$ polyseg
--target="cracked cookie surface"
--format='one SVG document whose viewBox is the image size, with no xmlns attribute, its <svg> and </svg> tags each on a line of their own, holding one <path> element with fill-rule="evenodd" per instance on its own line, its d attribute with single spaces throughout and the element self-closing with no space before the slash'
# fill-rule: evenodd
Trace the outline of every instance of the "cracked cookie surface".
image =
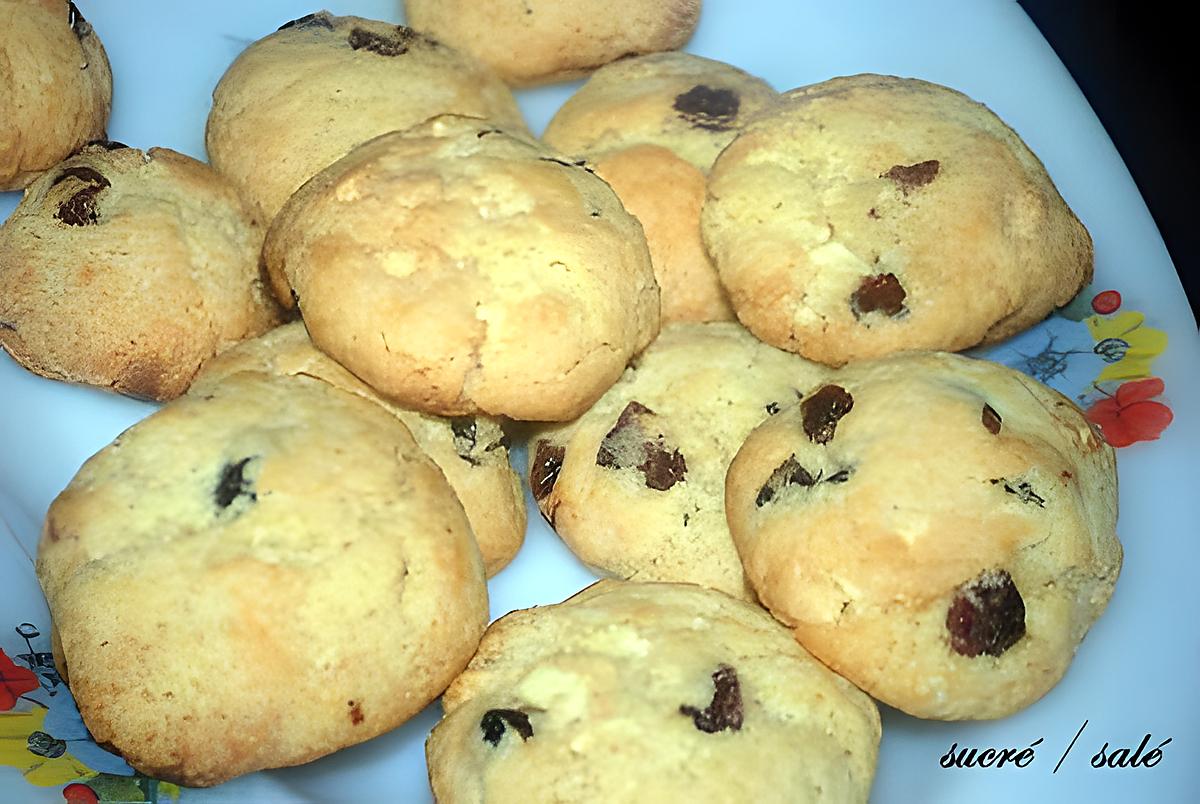
<svg viewBox="0 0 1200 804">
<path fill-rule="evenodd" d="M 174 401 L 128 430 L 87 462 L 50 507 L 39 547 L 37 572 L 55 624 L 58 657 L 84 721 L 97 742 L 111 744 L 138 770 L 154 778 L 205 787 L 250 771 L 306 762 L 397 727 L 437 696 L 469 661 L 488 620 L 483 564 L 454 491 L 397 418 L 377 405 L 320 380 L 243 372 Z"/>
<path fill-rule="evenodd" d="M 421 448 L 434 460 L 454 489 L 465 510 L 481 552 L 489 578 L 510 563 L 524 541 L 526 510 L 519 477 L 509 462 L 508 440 L 498 420 L 483 416 L 444 418 L 412 411 L 386 401 L 339 364 L 315 348 L 301 322 L 292 322 L 232 348 L 206 364 L 192 385 L 193 392 L 202 393 L 205 388 L 239 372 L 247 371 L 287 377 L 315 378 L 380 405 L 401 419 Z"/>
<path fill-rule="evenodd" d="M 236 184 L 265 228 L 290 196 L 304 182 L 360 144 L 389 131 L 405 128 L 439 114 L 452 113 L 491 119 L 508 128 L 524 131 L 524 123 L 511 92 L 492 71 L 470 56 L 403 26 L 352 16 L 336 16 L 323 11 L 285 24 L 280 30 L 252 44 L 231 65 L 215 89 L 206 131 L 206 148 L 212 165 Z"/>
<path fill-rule="evenodd" d="M 0 233 L 0 345 L 25 367 L 50 378 L 101 386 L 128 395 L 162 401 L 181 395 L 205 360 L 233 344 L 263 332 L 278 323 L 282 314 L 261 276 L 258 259 L 263 236 L 231 184 L 202 162 L 167 149 L 153 148 L 146 152 L 111 142 L 89 145 L 34 181 Z"/>
<path fill-rule="evenodd" d="M 703 238 L 740 320 L 765 341 L 833 366 L 913 348 L 955 351 L 1001 340 L 1036 324 L 1053 309 L 1070 301 L 1093 276 L 1091 237 L 1060 196 L 1044 167 L 1016 134 L 986 107 L 953 90 L 923 81 L 859 74 L 785 92 L 781 101 L 746 125 L 713 166 L 701 219 Z"/>
<path fill-rule="evenodd" d="M 541 513 L 579 558 L 606 575 L 642 581 L 685 581 L 710 587 L 744 599 L 754 599 L 727 527 L 724 506 L 724 477 L 735 452 L 758 423 L 798 400 L 799 389 L 807 389 L 829 372 L 826 368 L 762 343 L 735 323 L 671 324 L 592 408 L 572 423 L 532 431 L 528 449 L 530 485 Z"/>
<path fill-rule="evenodd" d="M 539 800 L 562 802 L 625 801 L 765 802 L 866 802 L 875 768 L 880 732 L 879 712 L 867 696 L 814 660 L 779 623 L 758 607 L 694 585 L 600 581 L 561 604 L 514 612 L 491 624 L 473 661 L 442 698 L 445 715 L 429 737 L 426 750 L 434 796 L 441 802 L 524 802 L 535 789 Z"/>
<path fill-rule="evenodd" d="M 491 414 L 529 420 L 567 420 L 576 417 L 619 377 L 629 358 L 644 348 L 659 330 L 659 295 L 641 225 L 625 211 L 613 191 L 589 169 L 528 139 L 475 119 L 445 115 L 408 130 L 384 135 L 359 148 L 311 180 L 289 202 L 269 232 L 263 254 L 278 297 L 296 300 L 315 344 L 382 394 L 404 406 L 441 415 Z"/>
<path fill-rule="evenodd" d="M 1117 483 L 1114 454 L 1071 401 L 1024 375 L 993 363 L 942 353 L 913 353 L 856 364 L 832 373 L 820 388 L 806 389 L 806 400 L 764 422 L 748 437 L 730 466 L 726 486 L 727 519 L 748 575 L 761 601 L 821 660 L 878 699 L 917 716 L 949 720 L 1003 717 L 1034 703 L 1062 678 L 1081 640 L 1109 602 L 1123 559 L 1116 533 Z"/>
</svg>

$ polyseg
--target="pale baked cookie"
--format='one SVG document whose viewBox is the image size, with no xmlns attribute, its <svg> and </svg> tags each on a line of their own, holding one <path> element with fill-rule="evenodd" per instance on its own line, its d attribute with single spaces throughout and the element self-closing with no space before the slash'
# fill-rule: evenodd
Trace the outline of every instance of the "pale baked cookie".
<svg viewBox="0 0 1200 804">
<path fill-rule="evenodd" d="M 626 208 L 643 225 L 656 280 L 661 290 L 661 319 L 663 324 L 678 321 L 711 321 L 734 320 L 735 316 L 712 263 L 704 249 L 699 227 L 700 213 L 705 194 L 705 177 L 697 168 L 662 147 L 654 145 L 636 145 L 610 153 L 591 164 L 598 175 L 612 187 Z"/>
<path fill-rule="evenodd" d="M 762 343 L 736 323 L 673 324 L 633 363 L 619 382 L 576 422 L 531 433 L 528 452 L 530 485 L 539 509 L 576 555 L 603 574 L 642 581 L 685 581 L 711 587 L 741 598 L 754 599 L 726 524 L 723 491 L 727 466 L 748 434 L 763 420 L 796 401 L 799 391 L 819 383 L 829 370 Z"/>
<path fill-rule="evenodd" d="M 692 585 L 599 582 L 559 605 L 513 612 L 489 627 L 474 659 L 443 697 L 444 716 L 425 745 L 434 797 L 445 804 L 527 802 L 533 790 L 538 801 L 573 802 L 809 802 L 867 802 L 881 733 L 877 708 L 864 694 L 814 660 L 763 609 Z"/>
<path fill-rule="evenodd" d="M 627 55 L 678 49 L 689 40 L 698 22 L 701 0 L 574 0 L 570 3 L 559 0 L 403 0 L 407 21 L 415 28 L 474 55 L 495 69 L 510 84 L 521 86 L 564 80 L 585 75 L 605 64 Z"/>
<path fill-rule="evenodd" d="M 595 158 L 605 153 L 645 143 L 667 148 L 705 173 L 750 117 L 776 103 L 781 96 L 764 81 L 730 65 L 684 52 L 672 52 L 622 59 L 597 70 L 582 87 L 565 102 L 545 129 L 543 140 L 563 152 Z"/>
<path fill-rule="evenodd" d="M 74 4 L 65 0 L 0 0 L 0 191 L 19 189 L 90 141 L 104 138 L 111 107 L 112 77 L 106 54 L 98 36 Z"/>
<path fill-rule="evenodd" d="M 204 394 L 211 385 L 224 382 L 226 378 L 244 370 L 280 376 L 316 379 L 379 404 L 401 419 L 419 445 L 441 469 L 463 505 L 482 554 L 488 577 L 496 574 L 510 562 L 522 545 L 526 526 L 526 508 L 519 478 L 509 462 L 508 440 L 498 421 L 488 417 L 440 418 L 405 409 L 387 402 L 343 367 L 313 347 L 302 322 L 294 322 L 275 329 L 258 338 L 244 342 L 208 362 L 192 384 L 191 392 Z"/>
<path fill-rule="evenodd" d="M 87 147 L 36 180 L 0 231 L 0 345 L 27 369 L 51 378 L 96 385 L 137 397 L 166 401 L 184 391 L 203 362 L 231 344 L 263 332 L 278 322 L 281 312 L 261 279 L 258 259 L 262 236 L 232 186 L 207 165 L 168 149 L 154 148 L 147 152 L 108 142 Z"/>
<path fill-rule="evenodd" d="M 728 472 L 726 506 L 730 528 L 758 597 L 819 659 L 876 698 L 919 717 L 953 720 L 1001 717 L 1029 706 L 1062 678 L 1082 638 L 1109 602 L 1123 553 L 1115 534 L 1117 494 L 1114 454 L 1070 401 L 1026 376 L 1000 365 L 947 354 L 916 353 L 850 366 L 822 384 L 806 388 L 803 401 L 756 428 L 743 445 Z"/>
<path fill-rule="evenodd" d="M 830 365 L 916 348 L 956 350 L 1001 340 L 1032 325 L 1074 297 L 1092 276 L 1093 255 L 1090 235 L 1066 205 L 1040 162 L 1009 127 L 986 107 L 953 90 L 918 80 L 860 74 L 786 92 L 783 101 L 751 122 L 714 164 L 702 217 L 702 235 L 740 319 L 763 340 Z"/>
<path fill-rule="evenodd" d="M 619 377 L 629 358 L 647 345 L 659 327 L 659 296 L 641 226 L 624 210 L 613 191 L 590 171 L 531 140 L 475 119 L 447 116 L 370 141 L 314 178 L 289 201 L 270 230 L 263 252 L 278 298 L 298 303 L 314 343 L 386 397 L 406 407 L 442 415 L 489 414 L 536 420 L 567 420 L 578 416 Z"/>
<path fill-rule="evenodd" d="M 431 702 L 468 663 L 488 620 L 483 566 L 462 507 L 441 473 L 392 413 L 320 380 L 241 373 L 196 394 L 187 394 L 129 430 L 87 462 L 49 509 L 36 566 L 55 624 L 73 695 L 91 735 L 120 752 L 136 769 L 152 777 L 192 786 L 208 786 L 253 770 L 303 763 L 392 729 Z"/>
<path fill-rule="evenodd" d="M 279 31 L 253 44 L 232 64 L 215 89 L 206 132 L 207 151 L 212 164 L 236 184 L 266 227 L 290 195 L 304 182 L 361 143 L 386 132 L 406 128 L 445 112 L 493 119 L 507 128 L 524 131 L 524 124 L 510 89 L 490 70 L 471 57 L 402 26 L 350 16 L 338 17 L 322 11 L 285 24 Z"/>
</svg>

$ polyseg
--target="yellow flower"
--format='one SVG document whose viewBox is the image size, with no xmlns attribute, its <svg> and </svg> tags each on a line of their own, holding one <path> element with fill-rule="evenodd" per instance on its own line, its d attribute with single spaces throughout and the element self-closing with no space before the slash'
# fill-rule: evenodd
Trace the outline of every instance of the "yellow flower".
<svg viewBox="0 0 1200 804">
<path fill-rule="evenodd" d="M 1097 342 L 1094 351 L 1109 363 L 1096 378 L 1095 382 L 1151 377 L 1151 364 L 1167 347 L 1168 338 L 1166 332 L 1143 326 L 1145 314 L 1135 311 L 1125 311 L 1110 317 L 1094 315 L 1087 318 L 1086 323 L 1093 338 Z"/>
<path fill-rule="evenodd" d="M 95 772 L 67 752 L 54 757 L 42 756 L 29 751 L 29 738 L 32 733 L 41 732 L 47 710 L 38 706 L 30 712 L 0 712 L 0 764 L 20 768 L 28 782 L 37 786 L 50 787 L 63 785 L 76 780 L 96 776 Z"/>
</svg>

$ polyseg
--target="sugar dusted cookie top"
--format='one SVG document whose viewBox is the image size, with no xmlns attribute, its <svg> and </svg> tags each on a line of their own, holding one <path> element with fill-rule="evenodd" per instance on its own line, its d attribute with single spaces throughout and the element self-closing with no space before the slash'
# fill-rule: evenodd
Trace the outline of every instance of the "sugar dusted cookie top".
<svg viewBox="0 0 1200 804">
<path fill-rule="evenodd" d="M 492 71 L 469 56 L 408 28 L 374 20 L 319 12 L 287 23 L 278 31 L 252 44 L 229 68 L 214 91 L 205 139 L 210 162 L 237 185 L 263 226 L 267 226 L 291 194 L 308 179 L 362 143 L 380 134 L 412 126 L 438 114 L 453 113 L 487 118 L 514 130 L 524 130 L 524 124 L 511 92 Z"/>
<path fill-rule="evenodd" d="M 1018 136 L 986 107 L 953 90 L 919 80 L 860 74 L 786 92 L 780 103 L 752 120 L 714 164 L 702 217 L 702 234 L 740 320 L 765 341 L 832 366 L 909 349 L 959 350 L 1004 339 L 1031 326 L 1074 297 L 1092 276 L 1092 245 L 1088 233 L 1061 198 L 1045 169 Z"/>
<path fill-rule="evenodd" d="M 1050 690 L 1064 674 L 1082 638 L 1107 605 L 1122 564 L 1122 550 L 1115 534 L 1117 504 L 1114 454 L 1070 401 L 1023 374 L 993 363 L 940 353 L 914 353 L 853 365 L 804 390 L 803 400 L 755 428 L 730 465 L 725 506 L 730 528 L 758 597 L 814 655 L 876 698 L 920 717 L 955 720 L 1003 717 L 1028 706 Z"/>
<path fill-rule="evenodd" d="M 659 294 L 641 226 L 626 212 L 611 189 L 588 169 L 525 137 L 476 119 L 447 116 L 372 140 L 319 175 L 294 196 L 271 229 L 263 254 L 279 298 L 296 299 L 314 343 L 382 394 L 404 406 L 441 415 L 489 414 L 536 420 L 568 420 L 580 414 L 620 375 L 630 357 L 644 348 L 659 330 Z"/>
<path fill-rule="evenodd" d="M 559 605 L 516 611 L 490 626 L 475 658 L 442 698 L 446 715 L 428 739 L 427 754 L 434 795 L 440 801 L 523 802 L 534 789 L 540 799 L 564 802 L 637 801 L 757 802 L 779 800 L 782 791 L 794 802 L 866 802 L 874 773 L 880 730 L 877 708 L 865 695 L 818 663 L 768 614 L 755 606 L 691 585 L 599 582 Z"/>
</svg>

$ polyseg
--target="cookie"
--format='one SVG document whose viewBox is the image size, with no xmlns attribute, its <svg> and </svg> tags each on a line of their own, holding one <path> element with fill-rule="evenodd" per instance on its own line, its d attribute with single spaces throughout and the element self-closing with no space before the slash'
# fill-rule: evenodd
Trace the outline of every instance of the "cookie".
<svg viewBox="0 0 1200 804">
<path fill-rule="evenodd" d="M 919 717 L 950 720 L 1004 717 L 1035 702 L 1062 678 L 1082 638 L 1107 605 L 1122 563 L 1122 549 L 1115 535 L 1117 500 L 1114 454 L 1070 401 L 1032 379 L 1000 365 L 947 354 L 917 353 L 853 365 L 806 391 L 801 402 L 765 422 L 748 437 L 728 471 L 726 501 L 728 521 L 748 575 L 762 602 L 824 663 L 878 699 Z"/>
<path fill-rule="evenodd" d="M 832 366 L 910 349 L 958 350 L 1003 339 L 1024 330 L 1073 298 L 1092 276 L 1094 251 L 1087 231 L 1064 202 L 1041 163 L 1012 130 L 984 106 L 953 90 L 923 81 L 873 75 L 840 78 L 785 93 L 782 101 L 750 122 L 714 164 L 702 216 L 702 235 L 740 320 L 765 341 Z"/>
<path fill-rule="evenodd" d="M 89 141 L 103 139 L 111 108 L 112 78 L 109 63 L 98 35 L 72 2 L 61 0 L 0 0 L 0 191 L 20 189 L 30 184 L 39 174 L 60 162 Z"/>
<path fill-rule="evenodd" d="M 231 186 L 207 165 L 168 149 L 153 148 L 146 152 L 110 142 L 87 147 L 36 180 L 0 231 L 0 345 L 27 369 L 51 378 L 95 385 L 140 398 L 166 400 L 182 394 L 203 362 L 233 343 L 264 332 L 279 321 L 281 313 L 261 279 L 258 258 L 263 236 Z"/>
<path fill-rule="evenodd" d="M 724 488 L 727 467 L 744 440 L 759 423 L 795 401 L 799 390 L 817 384 L 829 370 L 762 343 L 735 323 L 671 324 L 587 413 L 567 425 L 535 431 L 529 436 L 529 484 L 541 512 L 577 556 L 603 574 L 641 581 L 684 581 L 707 586 L 744 599 L 755 599 L 726 526 Z"/>
<path fill-rule="evenodd" d="M 545 0 L 403 0 L 408 24 L 483 60 L 511 85 L 524 86 L 565 80 L 586 75 L 602 65 L 624 56 L 681 48 L 690 38 L 699 20 L 701 0 L 576 0 L 570 3 Z"/>
<path fill-rule="evenodd" d="M 520 480 L 509 463 L 508 440 L 498 421 L 487 417 L 440 418 L 411 411 L 386 402 L 352 374 L 315 348 L 312 344 L 301 322 L 292 322 L 232 348 L 208 363 L 192 385 L 192 393 L 205 393 L 208 387 L 244 370 L 285 377 L 304 377 L 318 380 L 378 404 L 400 418 L 418 444 L 441 469 L 463 505 L 482 555 L 487 576 L 495 575 L 511 561 L 523 543 L 526 524 L 526 511 Z"/>
<path fill-rule="evenodd" d="M 194 786 L 209 786 L 250 771 L 303 763 L 392 729 L 422 709 L 467 665 L 488 620 L 483 566 L 463 509 L 442 474 L 392 413 L 318 379 L 240 373 L 197 394 L 187 394 L 132 428 L 87 462 L 49 509 L 36 567 L 55 624 L 73 695 L 91 735 L 120 752 L 135 769 L 153 778 Z"/>
<path fill-rule="evenodd" d="M 279 298 L 297 303 L 315 344 L 383 395 L 405 407 L 446 416 L 489 414 L 529 420 L 568 420 L 579 415 L 619 377 L 629 358 L 647 345 L 659 328 L 659 298 L 641 225 L 626 212 L 611 189 L 590 171 L 528 138 L 474 119 L 447 116 L 367 142 L 309 182 L 288 202 L 269 232 L 263 255 Z"/>
<path fill-rule="evenodd" d="M 334 16 L 322 11 L 285 24 L 280 30 L 252 44 L 232 64 L 215 89 L 206 132 L 206 146 L 211 163 L 237 185 L 262 224 L 266 227 L 298 186 L 360 144 L 385 132 L 406 128 L 445 112 L 492 119 L 510 129 L 525 130 L 523 121 L 510 89 L 490 70 L 468 55 L 402 26 L 350 16 Z"/>
<path fill-rule="evenodd" d="M 705 173 L 750 117 L 776 103 L 781 96 L 767 83 L 731 65 L 680 51 L 621 59 L 597 70 L 586 83 L 564 103 L 545 129 L 544 142 L 566 153 L 596 158 L 603 154 L 637 145 L 656 145 L 666 148 Z"/>
<path fill-rule="evenodd" d="M 704 249 L 698 225 L 705 192 L 705 177 L 697 168 L 658 145 L 637 145 L 610 153 L 591 164 L 597 174 L 613 188 L 624 206 L 643 226 L 661 296 L 661 320 L 663 324 L 678 321 L 733 321 L 735 316 L 712 263 Z"/>
<path fill-rule="evenodd" d="M 692 585 L 599 582 L 559 605 L 516 611 L 491 624 L 472 663 L 443 696 L 445 715 L 425 744 L 434 797 L 441 802 L 523 802 L 535 791 L 537 800 L 563 802 L 626 801 L 753 802 L 866 802 L 874 773 L 881 726 L 876 707 L 863 693 L 816 662 L 761 608 Z"/>
</svg>

